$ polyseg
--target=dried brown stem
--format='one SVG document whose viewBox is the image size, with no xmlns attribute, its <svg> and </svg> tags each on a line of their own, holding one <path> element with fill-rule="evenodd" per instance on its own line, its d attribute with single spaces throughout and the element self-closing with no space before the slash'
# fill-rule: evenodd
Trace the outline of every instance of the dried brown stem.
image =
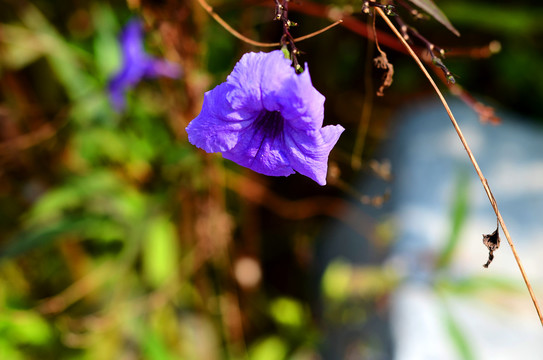
<svg viewBox="0 0 543 360">
<path fill-rule="evenodd" d="M 206 12 L 218 22 L 221 26 L 235 37 L 242 41 L 254 46 L 261 47 L 274 47 L 281 46 L 281 42 L 269 43 L 261 42 L 253 40 L 243 35 L 233 28 L 215 12 L 211 6 L 204 0 L 198 0 L 199 3 Z M 293 41 L 297 42 L 305 40 L 311 38 L 320 34 L 342 23 L 344 20 L 338 20 L 332 24 L 325 27 L 312 33 L 293 39 Z"/>
<path fill-rule="evenodd" d="M 492 193 L 487 180 L 484 176 L 465 138 L 443 95 L 421 61 L 390 20 L 380 8 L 375 8 L 376 12 L 380 15 L 406 48 L 428 80 L 436 92 L 442 103 L 454 127 L 483 186 L 499 223 L 510 246 L 513 254 L 529 293 L 541 323 L 543 327 L 543 316 L 531 285 L 526 274 L 518 254 L 499 210 L 497 203 Z"/>
<path fill-rule="evenodd" d="M 385 73 L 383 77 L 383 80 L 377 92 L 377 96 L 384 96 L 384 90 L 392 85 L 393 79 L 394 69 L 393 65 L 388 61 L 387 56 L 385 52 L 381 50 L 378 40 L 375 27 L 375 17 L 373 17 L 373 30 L 375 42 L 376 47 L 380 54 L 381 55 L 374 59 L 374 63 L 377 68 L 384 69 Z"/>
</svg>

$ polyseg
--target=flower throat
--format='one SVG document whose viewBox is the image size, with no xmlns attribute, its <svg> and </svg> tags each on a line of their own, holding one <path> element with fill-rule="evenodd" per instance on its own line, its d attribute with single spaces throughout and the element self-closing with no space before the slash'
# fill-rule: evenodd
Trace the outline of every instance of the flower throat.
<svg viewBox="0 0 543 360">
<path fill-rule="evenodd" d="M 274 111 L 262 110 L 256 119 L 253 126 L 255 130 L 254 135 L 259 134 L 265 138 L 275 139 L 283 133 L 284 123 L 285 120 L 279 111 Z"/>
</svg>

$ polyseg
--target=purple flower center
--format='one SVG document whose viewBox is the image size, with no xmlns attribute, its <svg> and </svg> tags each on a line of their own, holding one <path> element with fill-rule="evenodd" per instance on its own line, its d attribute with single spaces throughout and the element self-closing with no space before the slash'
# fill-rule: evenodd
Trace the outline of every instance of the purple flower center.
<svg viewBox="0 0 543 360">
<path fill-rule="evenodd" d="M 267 138 L 273 140 L 282 135 L 284 126 L 284 119 L 279 111 L 274 111 L 262 110 L 258 116 L 255 120 L 253 124 L 254 131 L 254 135 L 258 134 L 263 138 L 261 139 Z"/>
</svg>

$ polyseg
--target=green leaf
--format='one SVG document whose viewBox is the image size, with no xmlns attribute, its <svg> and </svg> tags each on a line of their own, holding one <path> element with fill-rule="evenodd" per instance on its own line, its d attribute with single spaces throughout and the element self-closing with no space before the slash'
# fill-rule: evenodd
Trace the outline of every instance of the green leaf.
<svg viewBox="0 0 543 360">
<path fill-rule="evenodd" d="M 453 293 L 457 295 L 474 296 L 483 292 L 493 292 L 507 294 L 519 294 L 524 290 L 518 283 L 512 279 L 495 276 L 481 275 L 483 276 L 473 276 L 455 281 L 440 281 L 436 284 L 442 290 Z"/>
<path fill-rule="evenodd" d="M 143 350 L 146 358 L 152 360 L 169 360 L 174 358 L 170 354 L 166 345 L 160 334 L 150 329 L 146 329 L 145 336 L 143 336 Z"/>
<path fill-rule="evenodd" d="M 281 360 L 286 358 L 287 352 L 288 350 L 286 345 L 282 339 L 276 336 L 271 336 L 259 341 L 254 345 L 251 348 L 249 352 L 249 358 L 252 360 Z"/>
<path fill-rule="evenodd" d="M 460 37 L 460 34 L 456 28 L 452 25 L 446 16 L 435 4 L 432 0 L 409 0 L 414 4 L 426 12 L 433 17 L 439 22 L 456 35 Z"/>
<path fill-rule="evenodd" d="M 47 225 L 63 219 L 66 213 L 84 209 L 88 213 L 110 216 L 126 224 L 141 220 L 147 205 L 143 196 L 112 171 L 95 171 L 82 176 L 76 176 L 67 180 L 63 186 L 51 190 L 41 197 L 26 217 L 26 224 L 30 226 L 41 225 Z"/>
<path fill-rule="evenodd" d="M 118 24 L 116 20 L 115 15 L 110 6 L 103 4 L 96 4 L 92 9 L 93 22 L 96 27 L 94 42 L 94 46 L 95 60 L 100 78 L 105 80 L 109 76 L 121 65 L 121 52 L 117 36 L 118 28 Z"/>
<path fill-rule="evenodd" d="M 388 293 L 395 287 L 398 281 L 397 274 L 377 266 L 353 266 L 341 260 L 334 260 L 326 269 L 322 281 L 322 289 L 324 294 L 328 299 L 340 302 L 352 298 L 374 298 Z"/>
<path fill-rule="evenodd" d="M 273 300 L 270 306 L 270 311 L 272 316 L 275 320 L 279 324 L 291 327 L 300 327 L 304 325 L 304 321 L 305 317 L 304 309 L 301 303 L 293 299 L 283 297 Z"/>
<path fill-rule="evenodd" d="M 327 267 L 322 279 L 322 288 L 324 293 L 328 298 L 336 300 L 345 300 L 349 294 L 349 287 L 351 282 L 352 268 L 349 264 L 343 261 L 336 260 Z"/>
<path fill-rule="evenodd" d="M 88 95 L 90 89 L 97 88 L 97 83 L 94 77 L 89 74 L 89 71 L 82 66 L 82 56 L 90 60 L 89 54 L 70 45 L 65 40 L 49 22 L 45 16 L 35 6 L 28 4 L 24 9 L 21 15 L 21 19 L 24 25 L 37 34 L 39 34 L 36 46 L 41 46 L 53 70 L 56 74 L 59 80 L 64 86 L 71 99 L 75 100 Z"/>
<path fill-rule="evenodd" d="M 176 233 L 174 225 L 164 216 L 154 218 L 148 226 L 147 231 L 142 248 L 142 254 L 143 270 L 144 276 L 150 285 L 157 287 L 161 286 L 168 280 L 174 276 L 177 270 L 178 252 L 178 245 Z"/>
<path fill-rule="evenodd" d="M 34 249 L 47 245 L 51 243 L 60 237 L 72 234 L 80 233 L 84 228 L 88 226 L 89 219 L 80 219 L 66 218 L 62 220 L 44 228 L 37 229 L 33 229 L 20 233 L 5 246 L 0 249 L 0 259 L 15 257 Z"/>
<path fill-rule="evenodd" d="M 528 7 L 519 7 L 512 3 L 508 6 L 501 5 L 497 7 L 495 3 L 469 2 L 452 2 L 443 3 L 443 9 L 452 20 L 457 24 L 474 27 L 479 31 L 487 31 L 493 33 L 495 37 L 499 34 L 508 35 L 514 38 L 528 35 L 534 33 L 540 33 L 543 28 L 543 23 L 540 21 L 543 16 L 543 8 L 534 6 Z"/>
<path fill-rule="evenodd" d="M 469 185 L 468 178 L 465 173 L 461 173 L 458 178 L 455 190 L 453 194 L 454 200 L 452 210 L 451 229 L 449 237 L 445 245 L 439 255 L 437 262 L 437 268 L 444 268 L 449 265 L 458 246 L 460 241 L 460 232 L 467 218 L 469 201 L 468 197 L 469 189 Z"/>
<path fill-rule="evenodd" d="M 22 355 L 24 354 L 18 350 L 16 345 L 14 344 L 10 341 L 4 338 L 0 338 L 0 359 L 20 360 L 24 360 L 26 358 Z"/>
<path fill-rule="evenodd" d="M 113 129 L 97 128 L 90 128 L 79 133 L 75 134 L 73 142 L 74 146 L 79 152 L 81 157 L 91 163 L 98 163 L 102 160 L 106 159 L 112 161 L 120 162 L 125 161 L 128 157 L 128 142 L 123 139 L 124 135 Z"/>
<path fill-rule="evenodd" d="M 0 31 L 3 35 L 0 41 L 2 44 L 2 59 L 0 60 L 1 64 L 9 68 L 19 69 L 24 67 L 33 62 L 43 55 L 43 47 L 34 45 L 39 41 L 39 37 L 31 31 L 21 26 L 16 25 L 0 24 Z"/>
<path fill-rule="evenodd" d="M 52 334 L 48 324 L 43 318 L 34 312 L 30 311 L 16 311 L 4 314 L 5 318 L 0 319 L 0 328 L 6 332 L 4 336 L 9 338 L 14 342 L 19 344 L 44 345 L 50 340 Z"/>
<path fill-rule="evenodd" d="M 458 353 L 460 359 L 467 360 L 476 360 L 474 353 L 469 341 L 462 330 L 448 306 L 443 298 L 443 312 L 445 325 L 450 338 Z"/>
</svg>

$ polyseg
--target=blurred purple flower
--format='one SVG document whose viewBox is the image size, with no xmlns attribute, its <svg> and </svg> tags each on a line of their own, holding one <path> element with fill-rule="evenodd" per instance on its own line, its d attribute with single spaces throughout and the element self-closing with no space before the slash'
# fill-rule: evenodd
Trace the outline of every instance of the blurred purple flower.
<svg viewBox="0 0 543 360">
<path fill-rule="evenodd" d="M 321 185 L 326 185 L 328 155 L 345 128 L 339 125 L 322 127 L 324 114 L 324 96 L 313 87 L 307 68 L 302 74 L 297 74 L 280 49 L 269 53 L 250 53 L 243 55 L 226 81 L 205 94 L 202 111 L 186 128 L 191 143 L 207 152 L 221 152 L 224 157 L 262 174 L 274 176 L 288 176 L 296 171 L 312 179 Z"/>
<path fill-rule="evenodd" d="M 151 57 L 145 52 L 143 45 L 143 25 L 140 20 L 134 19 L 127 23 L 120 36 L 120 41 L 122 49 L 123 63 L 120 69 L 110 80 L 108 86 L 111 101 L 115 109 L 120 112 L 125 108 L 125 94 L 126 90 L 131 89 L 144 78 L 155 78 L 161 76 L 172 78 L 178 78 L 181 74 L 181 70 L 179 65 L 168 61 Z"/>
</svg>

